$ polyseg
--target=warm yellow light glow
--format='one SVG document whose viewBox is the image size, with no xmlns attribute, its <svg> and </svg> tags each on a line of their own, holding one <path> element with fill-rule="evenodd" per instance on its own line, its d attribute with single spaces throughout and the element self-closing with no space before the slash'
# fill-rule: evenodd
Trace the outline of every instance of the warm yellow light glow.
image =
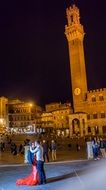
<svg viewBox="0 0 106 190">
<path fill-rule="evenodd" d="M 1 117 L 0 122 L 0 124 L 3 124 L 3 119 Z"/>
<path fill-rule="evenodd" d="M 34 105 L 31 103 L 29 103 L 29 106 L 32 107 Z"/>
</svg>

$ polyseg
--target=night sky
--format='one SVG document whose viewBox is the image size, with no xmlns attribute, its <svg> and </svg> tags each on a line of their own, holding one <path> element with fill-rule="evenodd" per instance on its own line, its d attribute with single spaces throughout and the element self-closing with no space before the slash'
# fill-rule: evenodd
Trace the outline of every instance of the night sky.
<svg viewBox="0 0 106 190">
<path fill-rule="evenodd" d="M 61 101 L 61 102 L 70 101 L 71 99 L 70 74 L 69 65 L 68 44 L 64 33 L 65 27 L 66 22 L 67 24 L 66 15 L 66 7 L 71 5 L 72 0 L 30 0 L 12 1 L 6 0 L 8 1 L 1 1 L 0 4 L 0 96 L 5 96 L 11 98 L 17 98 L 27 100 L 34 101 L 43 106 L 46 103 Z M 76 0 L 76 5 L 79 7 L 81 15 L 81 22 L 84 26 L 85 33 L 86 33 L 84 42 L 85 46 L 85 53 L 86 63 L 88 82 L 88 89 L 94 89 L 104 87 L 106 87 L 106 58 L 105 60 L 106 52 L 106 0 L 99 1 L 95 0 Z"/>
</svg>

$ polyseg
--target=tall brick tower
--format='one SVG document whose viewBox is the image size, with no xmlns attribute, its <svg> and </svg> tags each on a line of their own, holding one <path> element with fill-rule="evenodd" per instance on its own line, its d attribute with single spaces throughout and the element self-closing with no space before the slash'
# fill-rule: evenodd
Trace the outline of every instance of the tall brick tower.
<svg viewBox="0 0 106 190">
<path fill-rule="evenodd" d="M 80 22 L 80 15 L 79 10 L 73 3 L 73 5 L 66 9 L 67 20 L 67 24 L 65 27 L 65 34 L 67 38 L 68 42 L 69 54 L 70 60 L 71 76 L 72 88 L 73 98 L 73 102 L 74 112 L 80 112 L 80 108 L 83 104 L 86 98 L 87 88 L 86 70 L 85 67 L 84 48 L 83 44 L 84 36 L 84 31 L 83 27 Z"/>
</svg>

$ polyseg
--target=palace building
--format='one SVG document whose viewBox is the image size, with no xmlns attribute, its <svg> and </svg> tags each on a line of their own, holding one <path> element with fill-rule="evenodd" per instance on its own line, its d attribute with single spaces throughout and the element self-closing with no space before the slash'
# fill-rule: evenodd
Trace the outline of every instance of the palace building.
<svg viewBox="0 0 106 190">
<path fill-rule="evenodd" d="M 68 43 L 69 54 L 70 62 L 71 79 L 72 87 L 73 103 L 73 107 L 74 113 L 69 115 L 69 119 L 70 137 L 74 136 L 78 136 L 82 137 L 88 135 L 102 135 L 106 134 L 106 88 L 102 89 L 98 89 L 90 91 L 88 90 L 87 83 L 86 69 L 84 53 L 84 44 L 83 46 L 84 38 L 84 28 L 82 24 L 80 22 L 80 13 L 78 7 L 77 8 L 75 4 L 66 9 L 67 20 L 67 24 L 65 27 L 65 33 Z"/>
<path fill-rule="evenodd" d="M 38 124 L 38 120 L 40 116 L 41 118 L 42 108 L 34 103 L 26 102 L 22 101 L 18 99 L 12 100 L 8 100 L 8 110 L 9 126 L 9 130 L 10 128 L 11 132 L 22 133 L 26 133 L 30 132 L 35 133 L 40 129 L 36 129 L 39 128 Z"/>
<path fill-rule="evenodd" d="M 41 118 L 41 125 L 43 129 L 44 127 L 46 131 L 48 131 L 53 132 L 53 131 L 59 135 L 68 136 L 69 136 L 69 114 L 73 113 L 73 110 L 71 106 L 71 103 L 63 103 L 53 102 L 55 103 L 46 104 L 45 107 L 45 111 L 42 113 Z"/>
<path fill-rule="evenodd" d="M 68 119 L 69 114 L 73 113 L 72 107 L 70 103 L 63 103 L 59 102 L 47 104 L 45 105 L 45 109 L 44 109 L 38 105 L 33 102 L 34 103 L 27 102 L 17 99 L 9 99 L 4 97 L 0 97 L 0 133 L 10 132 L 11 133 L 33 133 L 37 134 L 44 133 L 50 133 L 55 132 L 55 134 L 57 133 L 61 135 L 65 135 L 69 136 L 69 117 Z"/>
</svg>

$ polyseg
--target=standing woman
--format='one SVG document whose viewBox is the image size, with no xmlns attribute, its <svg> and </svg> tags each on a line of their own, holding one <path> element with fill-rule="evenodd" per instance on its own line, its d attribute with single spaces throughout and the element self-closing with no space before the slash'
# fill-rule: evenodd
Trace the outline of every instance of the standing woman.
<svg viewBox="0 0 106 190">
<path fill-rule="evenodd" d="M 36 164 L 36 155 L 35 157 L 33 153 L 32 155 L 29 151 L 30 154 L 28 154 L 29 159 L 29 163 L 33 164 L 32 165 L 32 171 L 30 175 L 24 178 L 19 179 L 16 181 L 16 185 L 18 186 L 22 185 L 26 185 L 31 186 L 39 184 L 39 178 L 37 169 Z M 31 146 L 34 151 L 35 146 L 34 148 L 34 143 L 32 143 Z"/>
</svg>

